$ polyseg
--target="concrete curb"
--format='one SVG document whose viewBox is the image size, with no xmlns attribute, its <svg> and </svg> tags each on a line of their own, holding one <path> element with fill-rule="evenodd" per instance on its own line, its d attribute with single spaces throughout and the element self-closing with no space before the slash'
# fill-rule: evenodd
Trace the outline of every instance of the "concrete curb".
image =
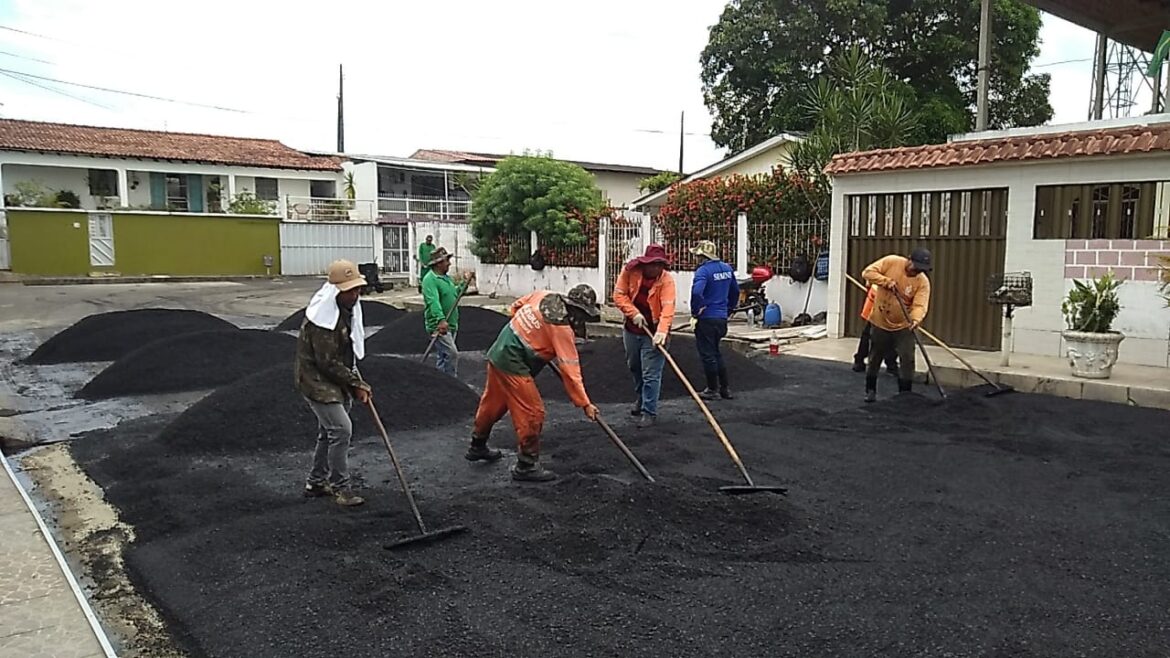
<svg viewBox="0 0 1170 658">
<path fill-rule="evenodd" d="M 292 277 L 257 275 L 250 276 L 161 276 L 121 277 L 64 277 L 24 278 L 19 282 L 27 286 L 89 285 L 120 284 L 171 283 L 230 282 L 246 282 L 262 280 L 279 280 L 297 278 Z"/>
</svg>

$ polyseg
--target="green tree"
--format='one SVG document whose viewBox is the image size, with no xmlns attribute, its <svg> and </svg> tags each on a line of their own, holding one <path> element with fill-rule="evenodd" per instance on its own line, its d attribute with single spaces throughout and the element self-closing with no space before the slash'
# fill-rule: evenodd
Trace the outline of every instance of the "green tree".
<svg viewBox="0 0 1170 658">
<path fill-rule="evenodd" d="M 496 238 L 523 231 L 536 231 L 542 243 L 551 247 L 570 246 L 583 243 L 586 238 L 577 217 L 593 215 L 603 207 L 601 194 L 592 175 L 579 166 L 542 155 L 509 156 L 498 163 L 495 171 L 484 178 L 475 190 L 472 202 L 470 227 L 476 243 L 473 248 L 478 255 L 487 256 Z"/>
<path fill-rule="evenodd" d="M 827 184 L 822 171 L 836 153 L 900 146 L 910 141 L 919 125 L 914 100 L 914 91 L 906 84 L 893 78 L 888 71 L 863 52 L 860 47 L 855 46 L 834 57 L 827 71 L 810 86 L 801 105 L 814 124 L 812 129 L 792 152 L 792 166 L 806 177 L 821 184 Z"/>
<path fill-rule="evenodd" d="M 653 193 L 658 192 L 669 187 L 682 178 L 680 174 L 670 171 L 664 171 L 649 177 L 642 179 L 639 183 L 639 190 L 644 193 Z"/>
<path fill-rule="evenodd" d="M 816 123 L 800 105 L 808 85 L 828 69 L 835 56 L 859 44 L 896 79 L 906 82 L 913 91 L 920 120 L 908 143 L 942 142 L 950 134 L 970 130 L 974 123 L 978 56 L 979 0 L 732 0 L 710 32 L 708 44 L 701 54 L 703 98 L 715 117 L 711 135 L 718 144 L 738 151 L 781 131 L 809 131 Z M 994 0 L 989 127 L 1037 125 L 1051 119 L 1052 109 L 1048 102 L 1049 76 L 1026 73 L 1038 50 L 1040 12 L 1015 0 Z"/>
</svg>

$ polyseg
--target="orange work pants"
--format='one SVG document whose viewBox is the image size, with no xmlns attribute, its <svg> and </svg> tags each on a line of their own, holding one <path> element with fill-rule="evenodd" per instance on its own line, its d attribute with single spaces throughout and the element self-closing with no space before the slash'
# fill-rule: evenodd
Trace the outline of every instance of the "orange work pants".
<svg viewBox="0 0 1170 658">
<path fill-rule="evenodd" d="M 487 366 L 487 381 L 475 416 L 473 436 L 485 439 L 489 436 L 492 428 L 506 413 L 510 413 L 518 442 L 519 460 L 534 463 L 539 458 L 540 440 L 545 413 L 543 402 L 533 376 L 504 373 L 489 362 Z"/>
</svg>

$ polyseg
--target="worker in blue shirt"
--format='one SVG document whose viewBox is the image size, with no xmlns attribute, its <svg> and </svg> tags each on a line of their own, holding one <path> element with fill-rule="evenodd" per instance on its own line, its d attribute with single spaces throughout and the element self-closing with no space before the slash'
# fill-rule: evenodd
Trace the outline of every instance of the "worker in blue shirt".
<svg viewBox="0 0 1170 658">
<path fill-rule="evenodd" d="M 727 373 L 720 350 L 720 340 L 727 335 L 728 316 L 736 308 L 740 293 L 734 270 L 731 266 L 719 259 L 715 244 L 711 241 L 702 241 L 688 251 L 700 257 L 700 265 L 694 274 L 690 305 L 692 317 L 691 324 L 706 379 L 706 387 L 700 394 L 704 399 L 713 400 L 718 396 L 724 399 L 731 399 Z"/>
</svg>

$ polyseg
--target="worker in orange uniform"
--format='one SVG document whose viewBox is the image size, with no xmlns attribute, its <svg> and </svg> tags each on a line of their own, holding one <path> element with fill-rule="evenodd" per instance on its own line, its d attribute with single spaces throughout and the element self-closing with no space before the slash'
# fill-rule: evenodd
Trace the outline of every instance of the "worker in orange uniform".
<svg viewBox="0 0 1170 658">
<path fill-rule="evenodd" d="M 854 362 L 853 371 L 858 372 L 866 372 L 866 360 L 871 351 L 871 344 L 872 326 L 869 321 L 876 297 L 877 286 L 869 285 L 867 295 L 860 316 L 865 323 L 859 339 L 858 349 L 854 356 Z M 892 351 L 887 354 L 885 362 L 887 374 L 898 377 L 897 353 Z"/>
<path fill-rule="evenodd" d="M 566 294 L 540 290 L 517 300 L 510 308 L 511 318 L 487 352 L 487 379 L 475 418 L 471 444 L 465 458 L 470 461 L 494 461 L 502 458 L 502 452 L 486 446 L 492 428 L 506 413 L 510 413 L 518 442 L 517 461 L 511 471 L 513 479 L 519 481 L 544 482 L 556 479 L 556 474 L 544 468 L 539 462 L 540 442 L 545 410 L 534 378 L 546 364 L 552 363 L 559 374 L 569 398 L 591 420 L 597 420 L 598 409 L 590 400 L 583 383 L 575 336 L 585 337 L 585 321 L 597 321 L 600 316 L 595 290 L 581 283 Z"/>
<path fill-rule="evenodd" d="M 636 403 L 630 413 L 638 418 L 638 427 L 647 427 L 655 424 L 657 415 L 665 357 L 658 347 L 666 343 L 674 318 L 676 291 L 673 275 L 665 269 L 668 263 L 666 252 L 661 244 L 650 244 L 644 254 L 629 261 L 619 275 L 612 294 L 614 303 L 625 317 L 623 341 L 627 362 L 633 377 Z"/>
<path fill-rule="evenodd" d="M 866 402 L 875 402 L 878 376 L 881 364 L 891 352 L 896 352 L 899 365 L 899 392 L 911 392 L 915 363 L 915 342 L 913 333 L 927 316 L 930 298 L 930 282 L 926 274 L 932 270 L 932 255 L 926 248 L 914 249 L 909 258 L 898 255 L 888 255 L 867 266 L 862 274 L 866 282 L 878 288 L 870 317 L 872 348 L 866 372 Z"/>
</svg>

